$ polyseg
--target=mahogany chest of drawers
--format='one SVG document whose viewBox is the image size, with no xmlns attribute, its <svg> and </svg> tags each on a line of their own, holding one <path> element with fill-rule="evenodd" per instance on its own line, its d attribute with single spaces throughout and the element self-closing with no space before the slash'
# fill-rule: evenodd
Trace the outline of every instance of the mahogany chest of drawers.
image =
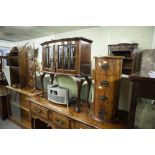
<svg viewBox="0 0 155 155">
<path fill-rule="evenodd" d="M 95 91 L 94 101 L 93 108 L 93 117 L 98 120 L 102 120 L 109 121 L 115 120 L 117 117 L 118 106 L 119 92 L 119 83 L 121 76 L 122 69 L 122 65 L 123 57 L 111 56 L 107 56 L 109 57 L 95 57 L 95 77 L 94 79 L 95 83 L 94 87 Z"/>
</svg>

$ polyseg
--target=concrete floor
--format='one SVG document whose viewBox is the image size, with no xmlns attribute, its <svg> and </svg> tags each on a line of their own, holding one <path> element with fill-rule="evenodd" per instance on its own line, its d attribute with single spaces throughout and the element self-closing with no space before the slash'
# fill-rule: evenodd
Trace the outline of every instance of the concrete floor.
<svg viewBox="0 0 155 155">
<path fill-rule="evenodd" d="M 136 111 L 135 120 L 135 128 L 146 129 L 155 129 L 155 103 L 152 99 L 152 101 L 148 99 L 143 99 L 143 100 L 138 102 Z"/>
<path fill-rule="evenodd" d="M 0 119 L 0 129 L 21 129 L 21 128 L 9 120 L 8 119 L 4 120 L 4 121 Z"/>
</svg>

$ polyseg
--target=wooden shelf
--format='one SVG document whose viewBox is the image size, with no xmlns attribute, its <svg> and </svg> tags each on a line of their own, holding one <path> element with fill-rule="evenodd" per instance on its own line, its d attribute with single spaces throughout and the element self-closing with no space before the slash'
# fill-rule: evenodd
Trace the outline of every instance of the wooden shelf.
<svg viewBox="0 0 155 155">
<path fill-rule="evenodd" d="M 121 68 L 124 70 L 132 70 L 132 68 Z"/>
<path fill-rule="evenodd" d="M 6 88 L 10 89 L 19 93 L 30 96 L 41 95 L 42 93 L 43 92 L 39 90 L 35 90 L 35 91 L 32 89 L 30 89 L 26 88 L 28 89 L 24 88 L 25 89 L 15 88 L 10 86 L 6 86 Z"/>
<path fill-rule="evenodd" d="M 121 49 L 117 50 L 115 52 L 115 50 L 111 52 L 114 53 L 112 52 L 116 53 L 114 52 L 122 53 L 126 52 L 127 53 L 131 52 L 131 50 L 124 50 L 126 49 L 122 50 Z"/>
<path fill-rule="evenodd" d="M 20 69 L 19 68 L 18 66 L 10 66 L 10 68 L 16 69 Z"/>
<path fill-rule="evenodd" d="M 21 106 L 17 104 L 12 103 L 12 105 L 13 105 L 24 110 L 29 112 L 29 109 L 25 109 L 27 108 Z"/>
<path fill-rule="evenodd" d="M 133 60 L 133 58 L 124 58 L 123 61 L 126 60 Z"/>
</svg>

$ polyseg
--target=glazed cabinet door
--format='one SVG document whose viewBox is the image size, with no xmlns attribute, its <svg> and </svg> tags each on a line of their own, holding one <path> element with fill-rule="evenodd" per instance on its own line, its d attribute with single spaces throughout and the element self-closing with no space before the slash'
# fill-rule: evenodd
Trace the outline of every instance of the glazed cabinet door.
<svg viewBox="0 0 155 155">
<path fill-rule="evenodd" d="M 50 45 L 43 46 L 43 69 L 44 71 L 48 71 L 55 72 L 55 45 L 53 44 L 48 44 Z"/>
<path fill-rule="evenodd" d="M 25 95 L 21 95 L 23 94 L 18 93 L 15 91 L 9 90 L 8 93 L 8 100 L 9 118 L 18 124 L 20 124 L 22 127 L 27 128 L 31 128 L 30 116 L 29 105 L 29 104 L 26 99 L 28 97 Z"/>
<path fill-rule="evenodd" d="M 8 100 L 9 106 L 8 104 L 9 110 L 9 118 L 12 118 L 10 119 L 17 121 L 15 122 L 21 123 L 21 115 L 20 108 L 19 97 L 19 93 L 18 93 L 14 91 L 9 90 L 8 93 Z"/>
<path fill-rule="evenodd" d="M 77 50 L 77 46 L 76 44 L 72 44 L 68 43 L 69 44 L 58 44 L 57 47 L 57 63 L 56 72 L 72 74 L 76 74 L 77 70 L 76 72 L 76 64 Z"/>
</svg>

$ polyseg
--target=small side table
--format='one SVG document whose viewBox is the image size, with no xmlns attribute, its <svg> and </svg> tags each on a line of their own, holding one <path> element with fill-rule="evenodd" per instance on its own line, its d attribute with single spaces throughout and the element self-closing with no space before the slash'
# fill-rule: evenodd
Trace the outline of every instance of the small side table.
<svg viewBox="0 0 155 155">
<path fill-rule="evenodd" d="M 1 85 L 0 86 L 0 116 L 2 120 L 6 120 L 4 119 L 8 118 L 7 102 L 7 94 L 5 86 Z"/>
</svg>

